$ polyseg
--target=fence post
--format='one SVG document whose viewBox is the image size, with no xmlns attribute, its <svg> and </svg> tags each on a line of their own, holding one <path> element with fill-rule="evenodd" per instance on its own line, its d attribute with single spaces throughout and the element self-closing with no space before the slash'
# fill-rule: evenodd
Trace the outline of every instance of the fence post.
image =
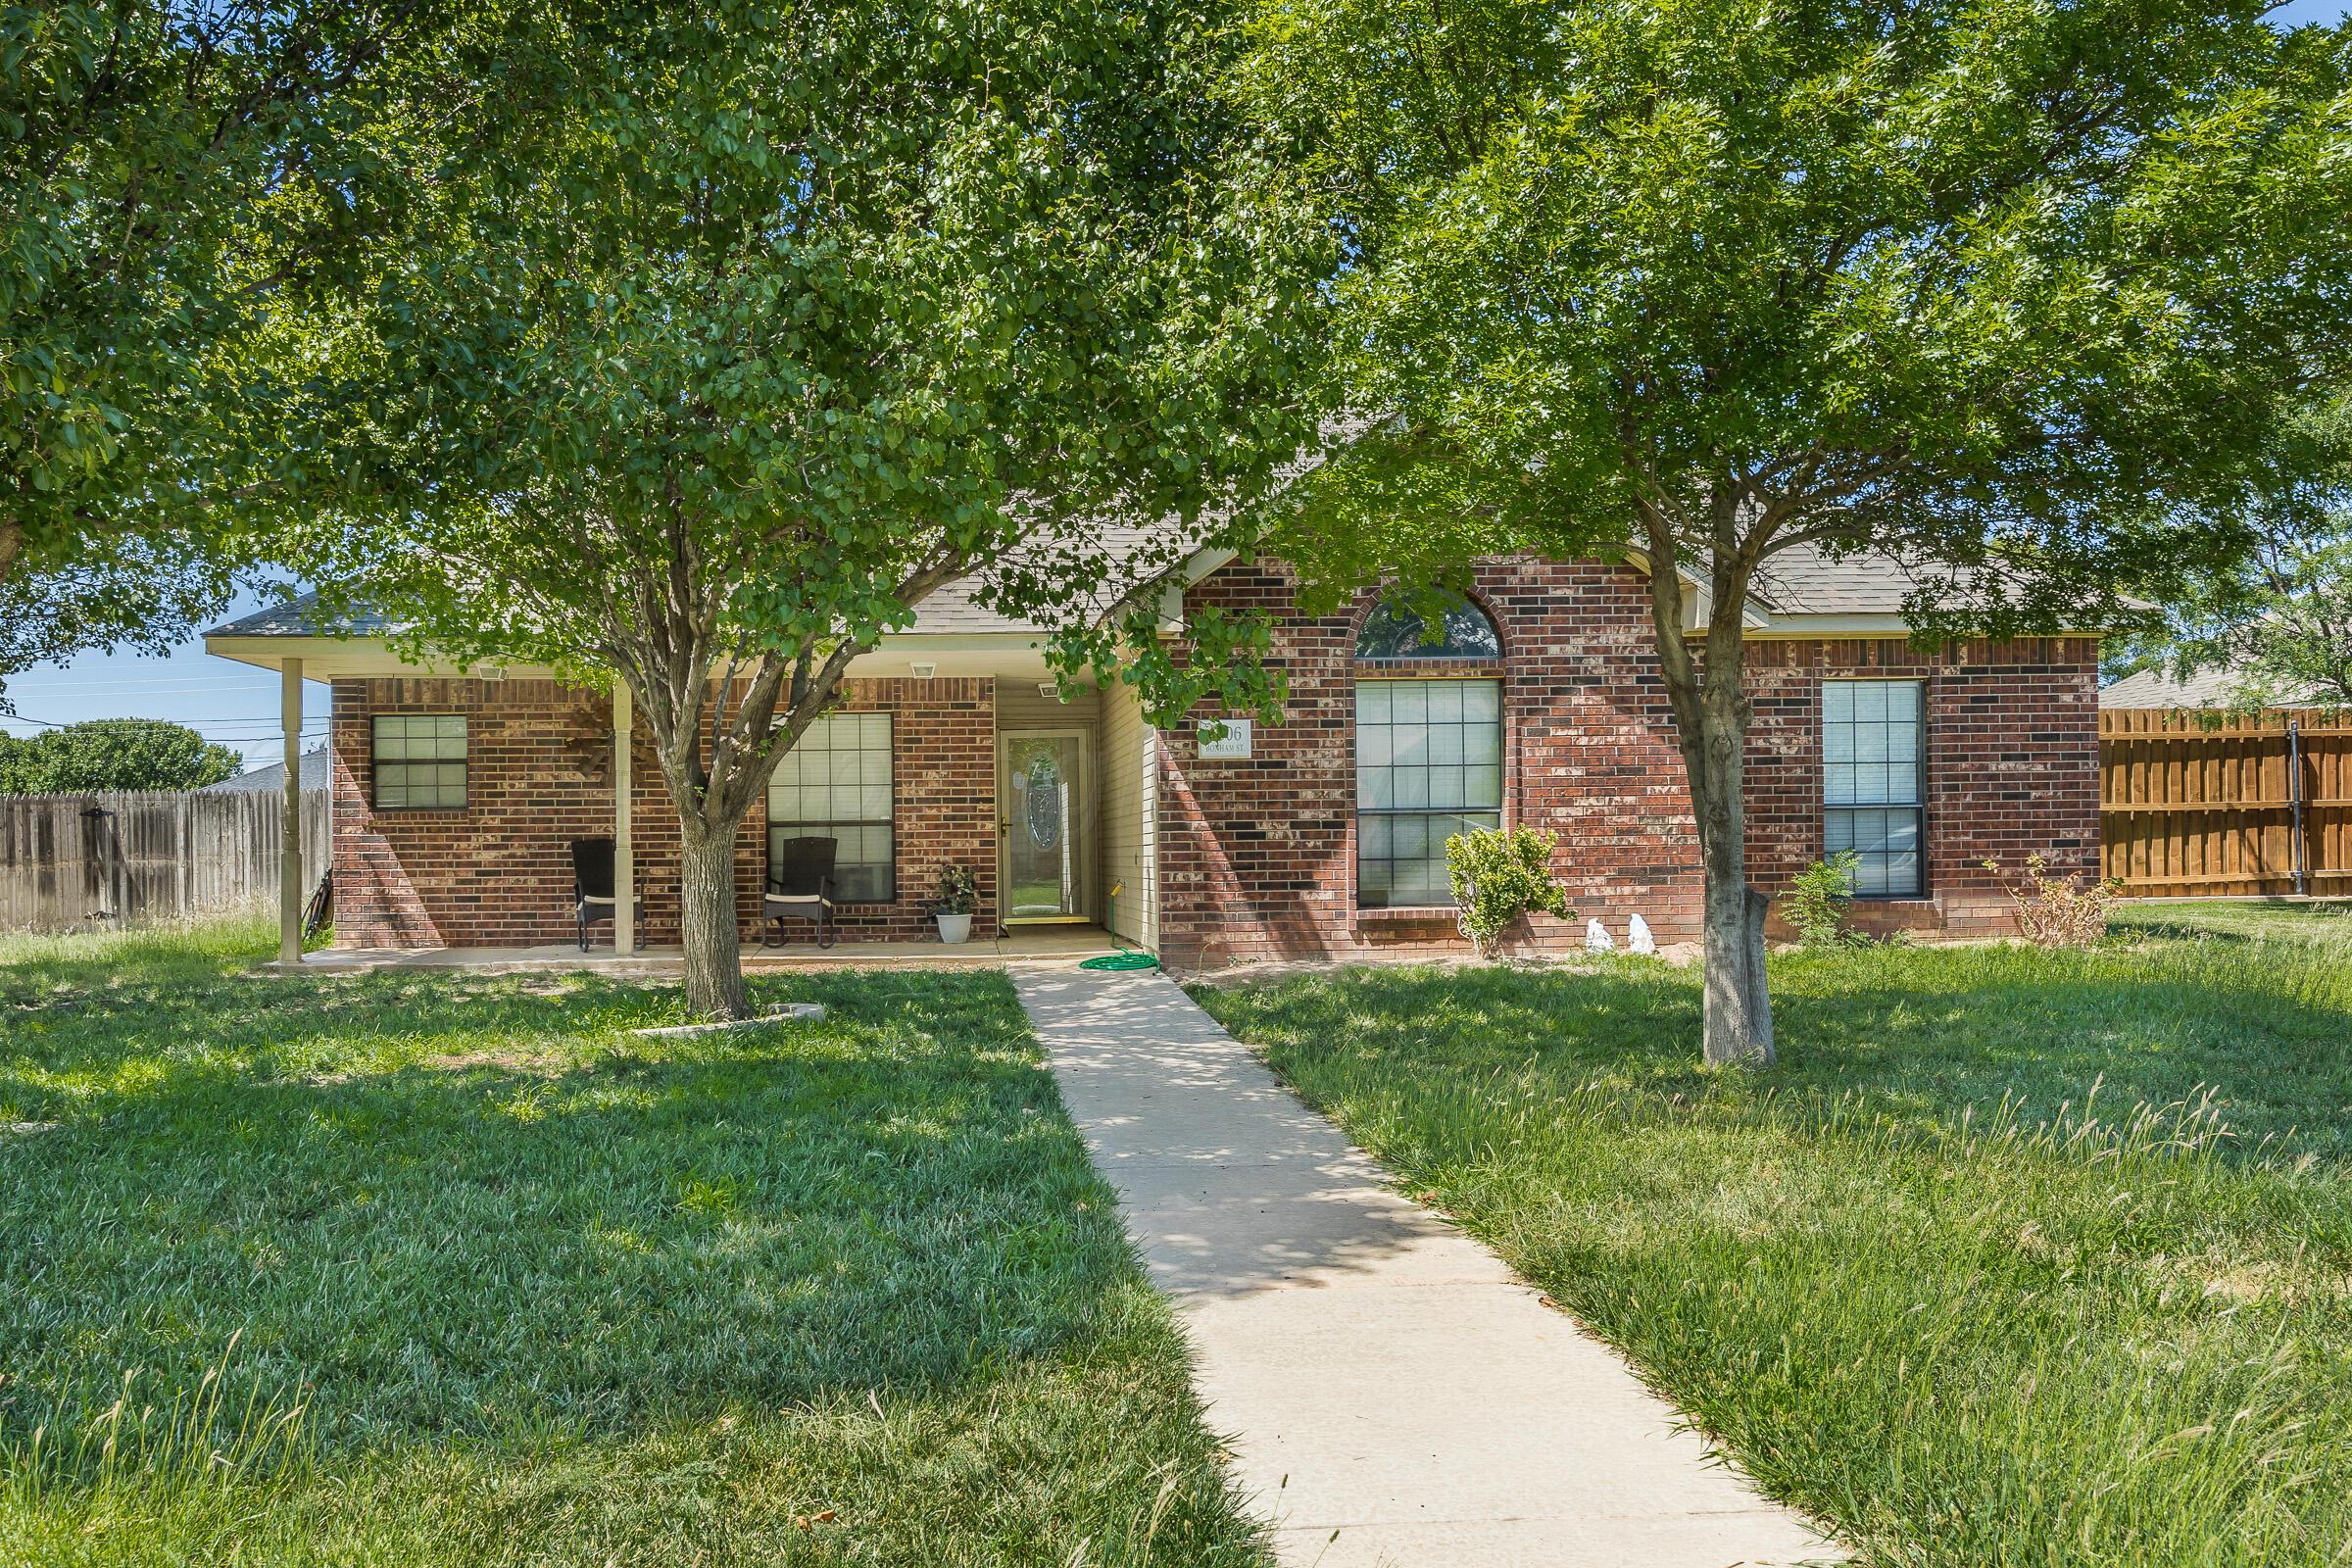
<svg viewBox="0 0 2352 1568">
<path fill-rule="evenodd" d="M 302 660 L 290 657 L 283 662 L 281 680 L 281 717 L 284 735 L 284 772 L 282 839 L 280 862 L 280 929 L 279 961 L 290 964 L 302 962 L 303 912 L 301 748 L 303 717 Z"/>
<path fill-rule="evenodd" d="M 615 820 L 614 824 L 616 894 L 614 906 L 615 954 L 619 956 L 633 956 L 637 945 L 633 821 L 633 691 L 623 676 L 614 677 L 612 703 L 613 719 Z"/>
<path fill-rule="evenodd" d="M 2289 773 L 2289 793 L 2295 887 L 2298 898 L 2308 896 L 2308 866 L 2300 747 L 2299 715 L 2290 715 L 2287 722 Z"/>
</svg>

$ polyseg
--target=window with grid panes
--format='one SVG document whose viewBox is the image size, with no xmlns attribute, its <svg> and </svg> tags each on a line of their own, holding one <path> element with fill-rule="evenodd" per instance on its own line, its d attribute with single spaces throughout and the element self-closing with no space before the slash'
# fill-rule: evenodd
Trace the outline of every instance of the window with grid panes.
<svg viewBox="0 0 2352 1568">
<path fill-rule="evenodd" d="M 835 713 L 815 720 L 779 764 L 768 791 L 768 835 L 771 863 L 781 843 L 804 836 L 835 839 L 834 897 L 840 902 L 886 903 L 895 899 L 895 844 L 893 826 L 892 725 L 889 713 Z"/>
<path fill-rule="evenodd" d="M 1924 894 L 1924 683 L 1916 681 L 1825 681 L 1823 691 L 1825 851 L 1831 858 L 1850 849 L 1857 857 L 1853 877 L 1854 893 L 1863 898 L 1916 898 Z"/>
<path fill-rule="evenodd" d="M 467 805 L 467 721 L 464 714 L 380 714 L 374 717 L 372 766 L 374 805 L 378 809 L 465 809 Z"/>
<path fill-rule="evenodd" d="M 1362 907 L 1409 907 L 1451 905 L 1446 858 L 1447 836 L 1500 826 L 1501 773 L 1500 681 L 1492 679 L 1364 680 L 1356 685 L 1357 810 L 1357 902 Z"/>
</svg>

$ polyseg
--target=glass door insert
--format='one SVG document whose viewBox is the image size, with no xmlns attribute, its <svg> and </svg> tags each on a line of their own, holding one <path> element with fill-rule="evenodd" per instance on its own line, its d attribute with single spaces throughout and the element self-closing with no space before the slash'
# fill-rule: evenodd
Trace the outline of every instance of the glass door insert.
<svg viewBox="0 0 2352 1568">
<path fill-rule="evenodd" d="M 1083 846 L 1078 842 L 1081 811 L 1081 736 L 1073 732 L 1006 733 L 1004 738 L 1003 821 L 1006 919 L 1036 921 L 1081 919 Z"/>
</svg>

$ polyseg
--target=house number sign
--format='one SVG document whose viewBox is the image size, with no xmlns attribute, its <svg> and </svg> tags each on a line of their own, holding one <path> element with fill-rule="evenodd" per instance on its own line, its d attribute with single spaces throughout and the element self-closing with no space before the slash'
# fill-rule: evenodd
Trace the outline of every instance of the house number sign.
<svg viewBox="0 0 2352 1568">
<path fill-rule="evenodd" d="M 1200 727 L 1198 755 L 1203 760 L 1250 760 L 1252 755 L 1252 723 L 1249 718 L 1227 718 L 1222 721 L 1224 733 L 1221 737 L 1211 738 L 1211 732 L 1215 726 L 1214 721 L 1202 721 Z"/>
</svg>

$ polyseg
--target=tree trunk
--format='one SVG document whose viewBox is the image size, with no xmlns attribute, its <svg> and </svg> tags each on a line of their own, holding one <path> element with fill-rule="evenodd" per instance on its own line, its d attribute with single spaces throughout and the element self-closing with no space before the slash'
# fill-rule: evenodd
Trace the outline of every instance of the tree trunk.
<svg viewBox="0 0 2352 1568">
<path fill-rule="evenodd" d="M 1769 900 L 1746 882 L 1744 860 L 1744 809 L 1737 789 L 1711 791 L 1702 805 L 1694 789 L 1694 807 L 1701 816 L 1704 916 L 1702 939 L 1704 995 L 1703 1054 L 1708 1065 L 1769 1066 L 1775 1058 L 1772 1015 L 1766 975 L 1764 926 Z"/>
<path fill-rule="evenodd" d="M 733 823 L 714 828 L 685 819 L 681 812 L 683 839 L 681 865 L 681 932 L 684 954 L 686 1000 L 693 1013 L 716 1019 L 741 1019 L 751 1015 L 740 960 L 740 937 L 735 892 Z"/>
<path fill-rule="evenodd" d="M 1743 548 L 1739 534 L 1745 495 L 1737 487 L 1724 487 L 1711 500 L 1710 610 L 1706 619 L 1704 666 L 1694 657 L 1687 633 L 1675 535 L 1663 512 L 1645 503 L 1640 514 L 1650 548 L 1647 571 L 1657 652 L 1685 765 L 1701 857 L 1703 880 L 1704 1058 L 1710 1065 L 1770 1066 L 1775 1055 L 1763 932 L 1769 899 L 1748 884 L 1745 872 L 1744 759 L 1752 707 L 1744 688 L 1744 641 L 1740 615 L 1752 570 L 1766 540 L 1753 537 Z"/>
</svg>

